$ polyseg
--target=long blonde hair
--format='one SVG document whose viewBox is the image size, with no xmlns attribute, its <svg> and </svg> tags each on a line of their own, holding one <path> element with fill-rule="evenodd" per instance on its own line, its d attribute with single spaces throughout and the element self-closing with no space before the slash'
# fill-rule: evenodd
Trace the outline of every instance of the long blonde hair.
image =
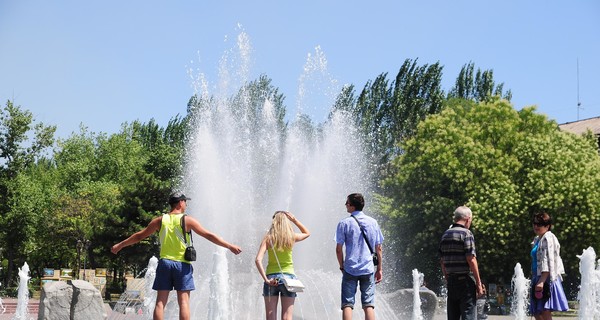
<svg viewBox="0 0 600 320">
<path fill-rule="evenodd" d="M 272 223 L 267 235 L 272 242 L 272 246 L 276 249 L 280 251 L 287 249 L 291 249 L 295 242 L 295 234 L 292 225 L 284 211 L 276 211 L 273 217 Z"/>
</svg>

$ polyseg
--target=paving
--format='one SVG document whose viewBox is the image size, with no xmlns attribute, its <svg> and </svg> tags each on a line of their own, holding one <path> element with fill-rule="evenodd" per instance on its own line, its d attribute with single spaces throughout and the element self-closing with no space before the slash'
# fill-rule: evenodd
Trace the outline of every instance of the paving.
<svg viewBox="0 0 600 320">
<path fill-rule="evenodd" d="M 15 315 L 17 300 L 9 298 L 3 298 L 2 301 L 5 308 L 6 308 L 5 313 L 0 313 L 0 320 L 12 320 Z M 38 313 L 39 300 L 30 299 L 28 305 L 28 314 L 25 320 L 33 320 L 37 319 Z M 137 319 L 141 317 L 134 315 L 126 316 L 121 314 L 119 317 L 110 317 L 112 311 L 108 305 L 109 304 L 105 304 L 107 308 L 107 314 L 111 320 L 111 318 L 126 319 Z M 510 315 L 488 315 L 487 318 L 489 320 L 502 320 L 515 319 L 515 317 Z M 576 316 L 564 316 L 554 315 L 553 318 L 560 320 L 574 320 L 579 318 Z M 434 316 L 434 320 L 445 320 L 447 315 L 443 314 L 437 314 Z M 533 319 L 533 317 L 529 317 L 526 319 Z M 0 308 L 0 312 L 2 311 Z"/>
</svg>

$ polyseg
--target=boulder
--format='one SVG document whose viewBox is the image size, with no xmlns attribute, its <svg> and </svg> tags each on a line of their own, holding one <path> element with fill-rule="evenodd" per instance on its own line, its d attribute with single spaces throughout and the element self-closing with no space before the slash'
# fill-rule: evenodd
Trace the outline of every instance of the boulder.
<svg viewBox="0 0 600 320">
<path fill-rule="evenodd" d="M 401 289 L 390 293 L 383 294 L 385 299 L 400 319 L 411 319 L 413 312 L 413 289 Z M 421 302 L 421 309 L 423 318 L 429 320 L 433 319 L 437 309 L 438 303 L 437 295 L 432 291 L 428 289 L 419 289 L 419 295 Z"/>
<path fill-rule="evenodd" d="M 71 320 L 106 319 L 107 315 L 103 302 L 100 291 L 87 281 L 81 280 L 73 280 L 68 282 L 60 281 L 45 284 L 42 289 L 38 315 L 38 320 L 64 320 L 69 319 Z"/>
<path fill-rule="evenodd" d="M 71 306 L 71 320 L 105 319 L 107 318 L 107 316 L 100 291 L 87 281 L 81 280 L 74 280 L 70 282 L 73 287 L 73 298 Z"/>
<path fill-rule="evenodd" d="M 39 305 L 38 320 L 62 320 L 70 318 L 71 304 L 73 293 L 73 289 L 71 285 L 64 281 L 53 281 L 45 284 L 42 289 Z"/>
</svg>

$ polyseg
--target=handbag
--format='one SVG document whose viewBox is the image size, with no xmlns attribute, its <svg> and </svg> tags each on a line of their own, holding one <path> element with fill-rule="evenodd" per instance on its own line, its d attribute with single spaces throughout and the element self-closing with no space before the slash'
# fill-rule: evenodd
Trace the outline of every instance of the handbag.
<svg viewBox="0 0 600 320">
<path fill-rule="evenodd" d="M 271 249 L 272 249 L 278 265 L 280 269 L 282 275 L 282 279 L 281 279 L 287 291 L 292 292 L 303 292 L 305 288 L 304 284 L 298 279 L 285 278 L 283 275 L 283 271 L 280 264 L 276 253 L 273 244 L 271 240 L 269 239 L 271 243 Z"/>
<path fill-rule="evenodd" d="M 303 292 L 305 288 L 304 284 L 298 279 L 284 278 L 282 280 L 284 285 L 289 292 Z"/>
<path fill-rule="evenodd" d="M 536 297 L 536 293 L 535 289 L 536 285 L 535 283 L 532 283 L 531 288 L 531 296 L 536 298 L 536 299 L 545 301 L 549 299 L 551 295 L 550 292 L 550 285 L 547 281 L 543 283 L 543 289 L 541 293 L 542 294 L 541 298 Z"/>
<path fill-rule="evenodd" d="M 358 219 L 353 215 L 351 215 L 357 223 L 358 224 L 361 231 L 363 237 L 371 253 L 374 266 L 378 266 L 379 262 L 377 254 L 374 252 L 368 240 L 362 227 L 358 221 Z"/>
<path fill-rule="evenodd" d="M 188 244 L 187 242 L 185 228 L 185 219 L 184 219 L 186 215 L 185 214 L 181 217 L 181 221 L 180 224 L 183 231 L 184 239 L 184 243 L 186 247 L 184 254 L 184 259 L 188 261 L 196 261 L 196 251 L 194 247 L 193 246 L 193 240 L 191 230 L 189 233 L 188 231 L 190 238 L 190 243 Z"/>
</svg>

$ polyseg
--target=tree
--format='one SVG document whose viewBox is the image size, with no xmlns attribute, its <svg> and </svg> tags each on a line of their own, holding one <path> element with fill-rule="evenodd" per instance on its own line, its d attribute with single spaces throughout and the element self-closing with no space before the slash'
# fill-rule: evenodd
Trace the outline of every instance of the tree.
<svg viewBox="0 0 600 320">
<path fill-rule="evenodd" d="M 62 231 L 61 227 L 56 228 L 54 221 L 55 217 L 51 215 L 51 210 L 54 206 L 54 199 L 57 193 L 56 182 L 56 170 L 49 159 L 40 159 L 34 164 L 19 172 L 11 184 L 11 212 L 18 212 L 18 214 L 7 215 L 5 222 L 18 227 L 10 230 L 9 239 L 22 239 L 20 246 L 20 257 L 16 264 L 26 262 L 30 265 L 32 277 L 40 276 L 44 267 L 56 265 L 56 257 L 63 255 L 71 249 L 61 245 L 60 240 L 56 235 Z"/>
<path fill-rule="evenodd" d="M 27 168 L 33 165 L 54 142 L 54 133 L 56 129 L 54 126 L 46 126 L 41 123 L 36 123 L 31 112 L 14 105 L 11 101 L 7 101 L 6 106 L 0 110 L 0 157 L 2 164 L 0 168 L 0 211 L 2 215 L 0 222 L 2 226 L 1 241 L 7 261 L 7 268 L 4 282 L 6 286 L 10 286 L 13 282 L 12 276 L 14 271 L 16 262 L 24 258 L 26 246 L 33 234 L 26 231 L 36 222 L 35 218 L 18 210 L 19 200 L 15 195 L 15 188 L 19 187 L 16 178 Z"/>
<path fill-rule="evenodd" d="M 51 208 L 51 218 L 48 224 L 57 230 L 52 235 L 57 237 L 53 245 L 66 247 L 70 250 L 58 258 L 59 266 L 68 266 L 79 271 L 81 261 L 90 257 L 90 266 L 94 265 L 95 254 L 89 254 L 99 247 L 104 246 L 103 242 L 95 240 L 106 230 L 107 226 L 104 222 L 105 216 L 112 214 L 123 205 L 124 200 L 121 196 L 121 179 L 125 180 L 134 175 L 129 173 L 131 166 L 130 162 L 119 157 L 122 153 L 135 152 L 135 147 L 125 151 L 116 144 L 108 145 L 109 138 L 102 134 L 89 133 L 86 128 L 82 127 L 80 133 L 75 133 L 65 140 L 59 140 L 54 156 L 57 175 L 55 186 L 58 190 L 53 200 L 54 202 Z M 84 246 L 83 251 L 76 251 L 78 243 L 91 241 L 91 246 Z M 114 153 L 109 154 L 109 150 Z"/>
<path fill-rule="evenodd" d="M 90 133 L 82 127 L 81 132 L 59 142 L 54 157 L 57 175 L 56 184 L 58 191 L 55 197 L 52 211 L 53 219 L 49 224 L 58 230 L 54 233 L 61 238 L 55 242 L 71 248 L 70 254 L 62 256 L 60 263 L 70 265 L 74 268 L 78 268 L 80 259 L 75 256 L 74 249 L 78 241 L 90 241 L 91 245 L 82 254 L 89 258 L 89 267 L 107 266 L 123 275 L 124 269 L 139 270 L 146 266 L 148 257 L 158 254 L 157 238 L 153 237 L 139 245 L 128 249 L 129 254 L 116 256 L 110 253 L 109 248 L 115 243 L 146 226 L 152 218 L 166 211 L 167 204 L 165 200 L 180 177 L 184 142 L 186 134 L 186 122 L 178 117 L 172 118 L 166 128 L 160 128 L 153 119 L 147 123 L 135 122 L 131 124 L 124 124 L 120 132 L 112 135 Z"/>
<path fill-rule="evenodd" d="M 568 275 L 576 275 L 578 262 L 575 257 L 584 247 L 600 245 L 600 188 L 600 162 L 593 139 L 559 131 L 556 123 L 537 113 L 532 106 L 516 112 L 508 101 L 495 98 L 485 102 L 451 100 L 439 115 L 430 116 L 420 124 L 416 134 L 403 145 L 405 153 L 393 162 L 395 174 L 385 181 L 387 197 L 382 200 L 380 206 L 389 220 L 388 229 L 400 240 L 394 249 L 400 257 L 399 269 L 406 271 L 416 267 L 425 273 L 427 279 L 440 279 L 437 246 L 441 235 L 451 222 L 451 214 L 456 206 L 466 204 L 473 209 L 475 216 L 472 228 L 478 247 L 478 257 L 483 278 L 489 281 L 508 281 L 517 262 L 525 266 L 529 265 L 530 242 L 533 237 L 531 218 L 533 213 L 543 210 L 551 214 L 555 222 L 554 229 L 563 247 L 569 249 L 562 252 Z"/>
<path fill-rule="evenodd" d="M 448 94 L 448 98 L 459 98 L 476 101 L 476 102 L 485 101 L 495 96 L 503 98 L 510 101 L 512 97 L 511 91 L 503 92 L 503 83 L 496 85 L 493 79 L 493 70 L 488 70 L 482 71 L 478 68 L 475 74 L 474 71 L 474 63 L 470 62 L 462 67 L 456 80 L 455 85 Z"/>
<path fill-rule="evenodd" d="M 441 111 L 444 94 L 441 86 L 442 66 L 438 63 L 430 65 L 417 66 L 417 60 L 406 59 L 392 83 L 387 79 L 387 73 L 382 73 L 374 81 L 368 81 L 356 99 L 354 95 L 354 86 L 349 86 L 344 88 L 335 103 L 334 110 L 345 110 L 352 113 L 367 145 L 367 154 L 371 155 L 371 161 L 374 165 L 374 179 L 378 181 L 387 175 L 388 165 L 391 160 L 402 153 L 399 143 L 414 134 L 418 123 L 428 115 Z"/>
</svg>

